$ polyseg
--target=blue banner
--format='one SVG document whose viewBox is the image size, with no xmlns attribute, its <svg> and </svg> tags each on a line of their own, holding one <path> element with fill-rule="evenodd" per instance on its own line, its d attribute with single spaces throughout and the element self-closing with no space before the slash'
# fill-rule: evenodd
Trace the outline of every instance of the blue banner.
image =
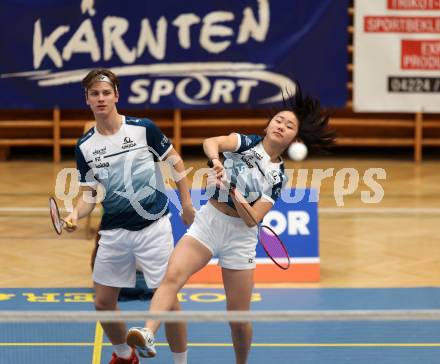
<svg viewBox="0 0 440 364">
<path fill-rule="evenodd" d="M 318 198 L 315 190 L 303 189 L 283 189 L 281 197 L 276 202 L 273 208 L 266 214 L 263 223 L 271 227 L 280 237 L 285 244 L 290 256 L 296 258 L 319 258 L 318 227 Z M 183 223 L 179 215 L 176 191 L 172 190 L 167 190 L 171 201 L 169 205 L 175 243 L 183 236 L 187 229 Z M 205 191 L 193 189 L 191 193 L 192 200 L 195 207 L 198 208 L 207 202 Z M 257 258 L 265 258 L 267 257 L 261 245 L 257 243 Z"/>
<path fill-rule="evenodd" d="M 174 0 L 132 0 L 128 3 L 116 0 L 68 0 L 1 0 L 0 5 L 0 31 L 2 38 L 0 45 L 0 108 L 17 108 L 42 109 L 56 106 L 73 109 L 86 107 L 80 82 L 90 69 L 101 67 L 112 69 L 121 79 L 119 107 L 135 109 L 152 108 L 164 109 L 177 108 L 201 109 L 212 108 L 267 108 L 282 100 L 281 90 L 294 90 L 293 80 L 299 80 L 305 92 L 319 98 L 324 106 L 341 107 L 346 103 L 348 24 L 348 0 L 292 0 L 288 2 L 271 0 L 236 0 L 232 1 Z"/>
</svg>

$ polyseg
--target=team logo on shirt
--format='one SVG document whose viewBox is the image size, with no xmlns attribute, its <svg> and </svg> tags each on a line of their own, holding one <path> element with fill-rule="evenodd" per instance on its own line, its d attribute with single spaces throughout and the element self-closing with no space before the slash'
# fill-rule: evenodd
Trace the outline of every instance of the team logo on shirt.
<svg viewBox="0 0 440 364">
<path fill-rule="evenodd" d="M 129 137 L 124 137 L 124 140 L 122 145 L 122 149 L 126 149 L 136 146 L 136 143 L 132 141 L 133 140 Z"/>
<path fill-rule="evenodd" d="M 281 182 L 281 177 L 278 171 L 274 170 L 272 170 L 268 173 L 268 177 L 269 179 L 272 183 L 274 185 Z"/>
</svg>

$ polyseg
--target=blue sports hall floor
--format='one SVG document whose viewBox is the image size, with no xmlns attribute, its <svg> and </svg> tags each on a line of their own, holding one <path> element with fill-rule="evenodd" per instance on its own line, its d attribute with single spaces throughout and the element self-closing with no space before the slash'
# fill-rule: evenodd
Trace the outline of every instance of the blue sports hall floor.
<svg viewBox="0 0 440 364">
<path fill-rule="evenodd" d="M 312 321 L 314 322 L 254 323 L 254 337 L 249 364 L 278 363 L 301 363 L 370 364 L 374 363 L 425 364 L 440 362 L 440 321 Z M 108 363 L 111 356 L 111 348 L 99 325 L 92 323 L 82 324 L 0 323 L 0 363 L 26 364 L 31 363 L 61 364 L 68 363 Z M 328 289 L 255 288 L 252 306 L 253 310 L 335 310 L 440 309 L 440 288 L 420 288 L 356 289 Z M 90 289 L 41 289 L 0 289 L 0 310 L 57 310 L 93 311 L 92 293 Z M 234 363 L 233 351 L 227 323 L 189 323 L 189 363 L 200 364 Z M 226 305 L 223 289 L 208 288 L 188 289 L 182 291 L 180 298 L 183 308 L 187 310 L 224 310 Z M 142 361 L 152 364 L 173 363 L 161 329 L 157 337 L 159 357 Z M 137 301 L 120 302 L 122 310 L 142 310 L 148 307 L 148 301 Z"/>
</svg>

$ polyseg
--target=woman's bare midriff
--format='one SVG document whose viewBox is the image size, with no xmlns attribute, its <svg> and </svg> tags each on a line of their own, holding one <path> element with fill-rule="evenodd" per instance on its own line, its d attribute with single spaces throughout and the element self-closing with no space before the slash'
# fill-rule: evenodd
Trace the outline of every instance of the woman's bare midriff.
<svg viewBox="0 0 440 364">
<path fill-rule="evenodd" d="M 209 203 L 217 209 L 226 215 L 239 218 L 240 217 L 237 211 L 225 203 L 224 202 L 220 202 L 214 199 L 210 199 L 209 202 Z"/>
</svg>

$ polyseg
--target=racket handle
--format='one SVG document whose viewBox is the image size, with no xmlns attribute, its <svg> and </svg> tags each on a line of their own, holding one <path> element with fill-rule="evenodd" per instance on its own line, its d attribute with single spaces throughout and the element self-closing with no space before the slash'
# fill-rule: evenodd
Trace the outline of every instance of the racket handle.
<svg viewBox="0 0 440 364">
<path fill-rule="evenodd" d="M 236 188 L 236 183 L 232 181 L 229 181 L 229 192 L 233 192 L 231 191 Z M 211 159 L 207 161 L 207 163 L 208 167 L 213 168 L 213 163 Z M 216 159 L 218 158 L 213 158 Z"/>
<path fill-rule="evenodd" d="M 229 194 L 235 197 L 235 193 L 236 187 L 237 187 L 235 182 L 231 180 L 230 182 L 229 180 Z M 244 205 L 243 206 L 243 207 L 246 212 L 255 224 L 257 227 L 258 225 L 258 223 Z M 208 167 L 213 168 L 213 163 L 211 159 L 207 161 L 207 163 Z"/>
<path fill-rule="evenodd" d="M 64 221 L 66 225 L 66 227 L 71 228 L 73 228 L 75 226 L 72 222 L 68 221 Z"/>
<path fill-rule="evenodd" d="M 220 158 L 218 157 L 220 156 L 216 156 L 216 157 L 211 158 L 213 159 L 208 159 L 207 163 L 208 167 L 213 168 L 214 165 L 213 160 L 216 159 L 220 161 L 221 162 Z"/>
</svg>

